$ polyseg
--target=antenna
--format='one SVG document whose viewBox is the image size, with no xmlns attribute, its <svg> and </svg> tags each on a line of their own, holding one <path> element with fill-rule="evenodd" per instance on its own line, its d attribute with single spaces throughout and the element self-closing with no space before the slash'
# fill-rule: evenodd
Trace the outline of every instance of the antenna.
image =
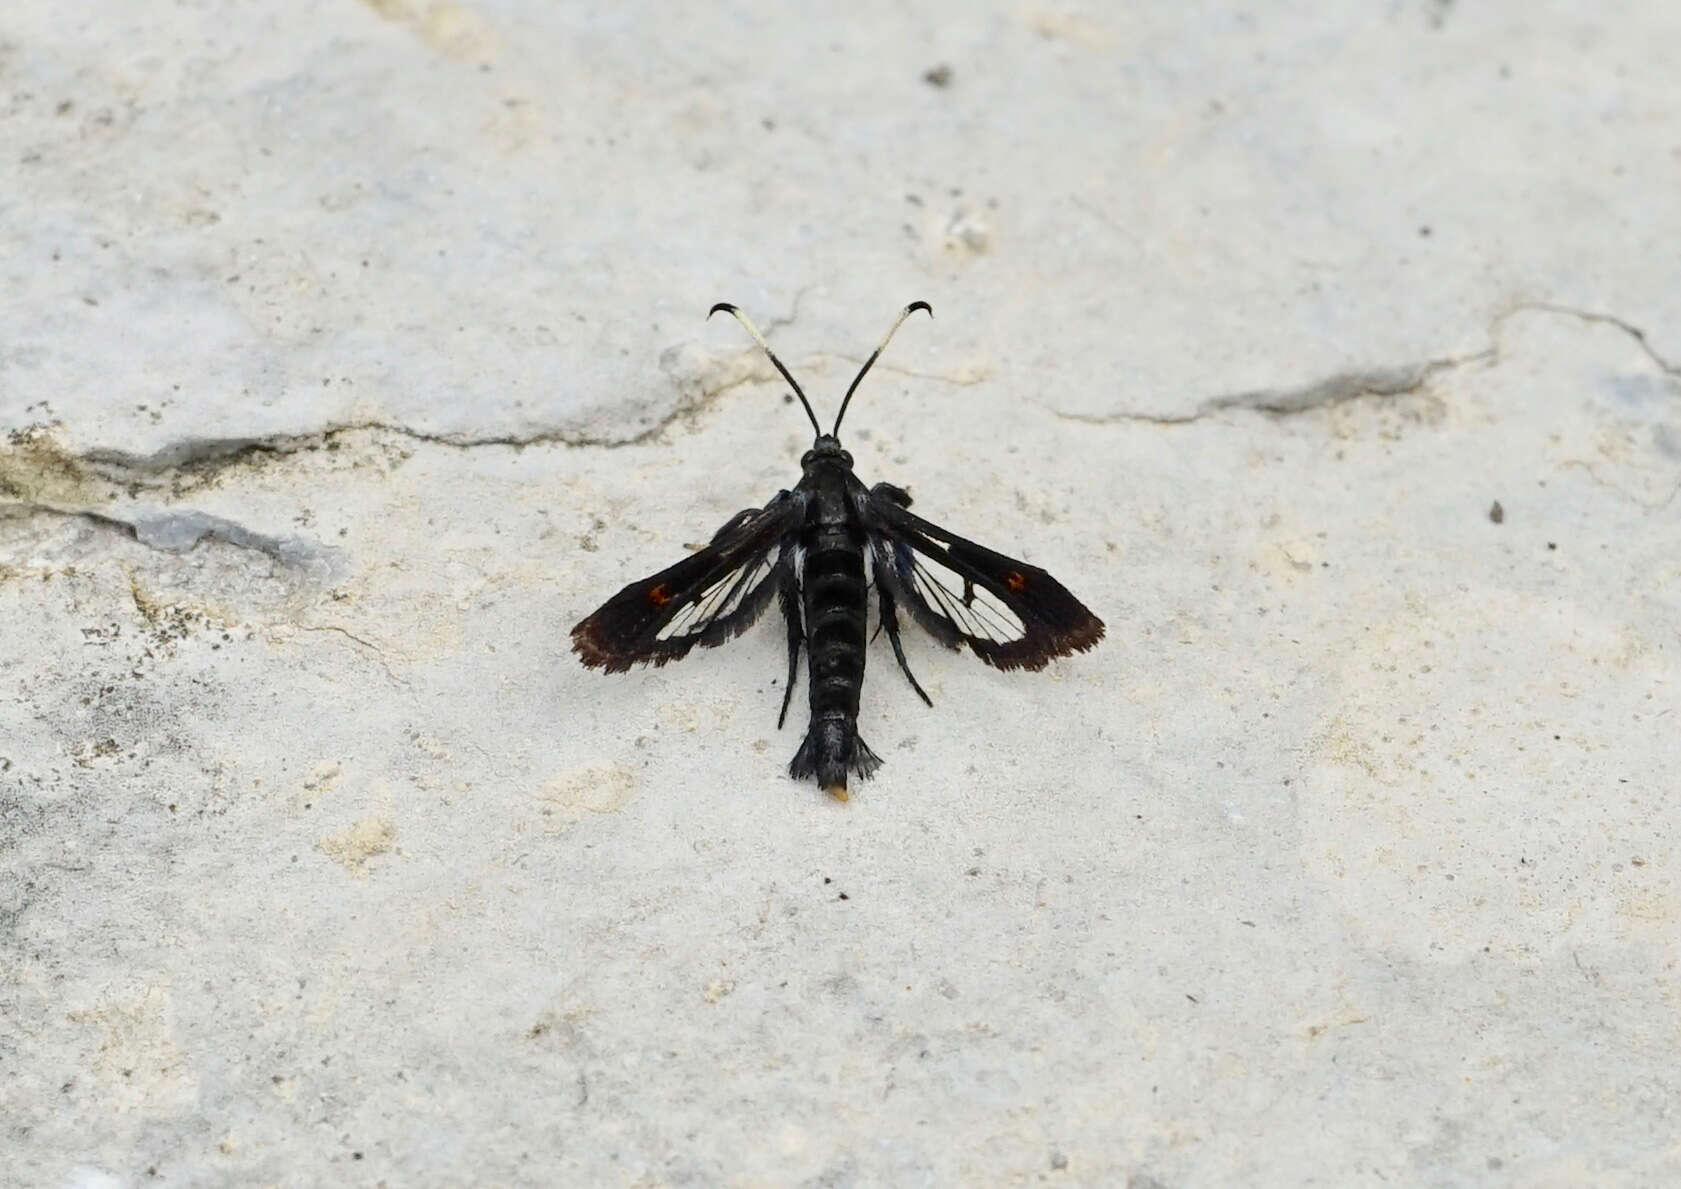
<svg viewBox="0 0 1681 1189">
<path fill-rule="evenodd" d="M 919 310 L 927 312 L 932 319 L 932 310 L 927 302 L 918 300 L 911 303 L 902 310 L 879 344 L 867 359 L 847 390 L 830 435 L 838 437 L 838 428 L 855 391 L 864 377 L 878 358 L 902 323 L 914 312 Z"/>
<path fill-rule="evenodd" d="M 728 312 L 739 321 L 769 358 L 783 378 L 790 384 L 805 410 L 817 434 L 821 437 L 822 431 L 810 404 L 798 383 L 772 350 L 756 326 L 735 306 L 726 302 L 719 302 L 709 311 L 708 318 L 720 311 Z"/>
</svg>

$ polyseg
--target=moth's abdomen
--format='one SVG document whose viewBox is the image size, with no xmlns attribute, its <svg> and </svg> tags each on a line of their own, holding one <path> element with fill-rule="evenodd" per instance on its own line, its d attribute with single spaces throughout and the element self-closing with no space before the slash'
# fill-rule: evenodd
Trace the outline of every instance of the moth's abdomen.
<svg viewBox="0 0 1681 1189">
<path fill-rule="evenodd" d="M 856 720 L 865 665 L 867 589 L 862 538 L 847 526 L 826 526 L 811 533 L 807 541 L 802 581 L 808 656 L 810 664 L 809 691 L 811 717 L 806 739 L 792 766 L 796 775 L 815 775 L 820 786 L 844 797 L 848 768 L 866 775 L 878 760 L 856 738 Z"/>
<path fill-rule="evenodd" d="M 814 718 L 822 712 L 843 711 L 849 719 L 856 717 L 865 662 L 867 585 L 865 580 L 862 542 L 844 530 L 819 532 L 807 550 L 803 580 L 808 651 L 811 665 L 810 700 Z"/>
</svg>

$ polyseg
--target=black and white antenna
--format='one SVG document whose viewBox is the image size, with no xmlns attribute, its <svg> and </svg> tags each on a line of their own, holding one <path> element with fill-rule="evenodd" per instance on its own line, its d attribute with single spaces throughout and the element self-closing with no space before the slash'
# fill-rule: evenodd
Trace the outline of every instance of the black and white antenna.
<svg viewBox="0 0 1681 1189">
<path fill-rule="evenodd" d="M 919 310 L 927 312 L 932 319 L 932 310 L 927 302 L 918 300 L 911 303 L 902 310 L 879 344 L 867 359 L 847 390 L 830 435 L 838 437 L 838 429 L 854 393 L 862 380 L 890 341 L 896 331 L 912 313 Z"/>
<path fill-rule="evenodd" d="M 798 397 L 816 433 L 822 437 L 822 430 L 807 397 L 793 376 L 776 355 L 754 323 L 732 303 L 719 302 L 709 311 L 708 318 L 721 311 L 729 313 L 740 322 L 764 352 Z M 932 310 L 927 302 L 918 300 L 911 303 L 902 310 L 879 344 L 871 353 L 846 391 L 830 435 L 837 436 L 839 427 L 851 400 L 859 385 L 904 321 L 915 311 L 926 311 L 932 318 Z"/>
</svg>

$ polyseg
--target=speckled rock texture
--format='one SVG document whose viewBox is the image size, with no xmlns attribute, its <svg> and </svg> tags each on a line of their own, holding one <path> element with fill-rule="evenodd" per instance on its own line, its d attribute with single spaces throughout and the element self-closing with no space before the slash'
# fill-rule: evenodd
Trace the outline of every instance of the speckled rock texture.
<svg viewBox="0 0 1681 1189">
<path fill-rule="evenodd" d="M 1647 1186 L 1681 1182 L 1681 809 L 1681 89 L 1681 7 L 1631 3 L 1153 4 L 561 5 L 532 1 L 98 2 L 0 8 L 0 1185 L 538 1185 Z M 909 485 L 924 515 L 1057 574 L 1109 623 L 1102 646 L 1036 674 L 998 673 L 909 629 L 908 658 L 936 705 L 924 708 L 876 641 L 859 724 L 887 764 L 843 806 L 785 776 L 805 711 L 775 730 L 786 657 L 775 616 L 724 648 L 610 678 L 579 666 L 566 635 L 579 616 L 795 480 L 810 428 L 739 326 L 703 315 L 719 299 L 750 311 L 826 413 L 898 307 L 928 299 L 863 387 L 844 428 L 862 479 Z"/>
</svg>

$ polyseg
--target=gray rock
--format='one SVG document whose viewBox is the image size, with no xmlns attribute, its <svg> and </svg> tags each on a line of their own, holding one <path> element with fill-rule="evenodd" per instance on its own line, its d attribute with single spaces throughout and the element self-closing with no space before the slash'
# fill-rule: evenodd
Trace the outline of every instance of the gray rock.
<svg viewBox="0 0 1681 1189">
<path fill-rule="evenodd" d="M 0 1095 L 6 1184 L 1274 1184 L 1664 1183 L 1676 1179 L 1672 990 L 1676 951 L 1681 328 L 1671 9 L 1417 3 L 1376 8 L 931 6 L 816 16 L 792 8 L 383 1 L 356 6 L 15 5 L 0 18 L 0 222 L 9 251 L 0 369 Z M 567 629 L 602 600 L 793 480 L 810 431 L 738 327 L 702 316 L 720 298 L 752 312 L 825 414 L 897 308 L 920 297 L 938 314 L 904 329 L 847 416 L 860 475 L 910 485 L 925 515 L 1057 573 L 1109 623 L 1101 647 L 1036 675 L 996 673 L 909 632 L 908 659 L 937 705 L 926 710 L 876 645 L 860 725 L 887 765 L 843 808 L 784 776 L 798 734 L 773 730 L 785 659 L 775 623 L 676 666 L 603 679 L 569 655 Z"/>
</svg>

